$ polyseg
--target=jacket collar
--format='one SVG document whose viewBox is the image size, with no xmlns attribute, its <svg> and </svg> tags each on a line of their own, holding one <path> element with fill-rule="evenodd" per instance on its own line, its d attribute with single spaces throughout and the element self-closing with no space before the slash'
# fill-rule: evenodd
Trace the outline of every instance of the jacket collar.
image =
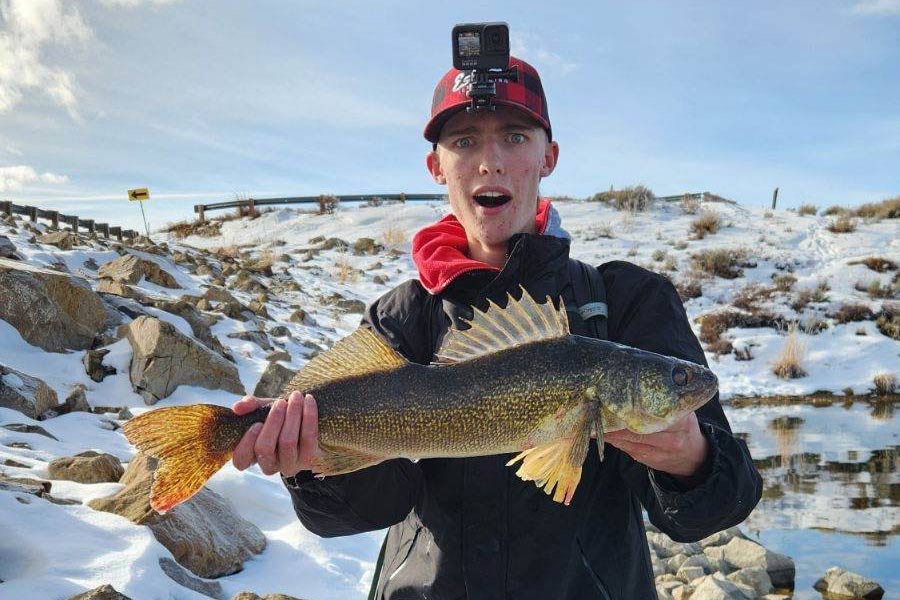
<svg viewBox="0 0 900 600">
<path fill-rule="evenodd" d="M 438 294 L 463 274 L 478 270 L 498 272 L 502 270 L 467 256 L 468 244 L 464 228 L 452 213 L 433 224 L 425 227 L 415 234 L 412 243 L 413 260 L 418 270 L 421 283 L 431 294 Z M 527 243 L 525 239 L 544 237 L 569 239 L 568 233 L 561 228 L 561 221 L 558 213 L 549 200 L 539 199 L 535 219 L 537 235 L 517 234 L 510 238 L 507 255 L 509 259 L 504 268 L 505 272 L 510 265 L 509 261 L 518 253 L 515 249 Z"/>
</svg>

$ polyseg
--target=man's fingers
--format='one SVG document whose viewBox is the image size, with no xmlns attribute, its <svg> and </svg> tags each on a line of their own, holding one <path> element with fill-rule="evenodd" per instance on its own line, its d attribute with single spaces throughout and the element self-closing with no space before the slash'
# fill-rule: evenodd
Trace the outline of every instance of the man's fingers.
<svg viewBox="0 0 900 600">
<path fill-rule="evenodd" d="M 239 415 L 243 415 L 252 412 L 260 407 L 272 402 L 272 398 L 258 398 L 251 396 L 246 396 L 232 405 L 232 410 Z"/>
<path fill-rule="evenodd" d="M 303 413 L 300 444 L 300 468 L 303 470 L 310 470 L 312 465 L 312 460 L 318 452 L 318 422 L 317 405 L 315 400 L 312 395 L 307 394 L 304 399 L 303 408 Z"/>
<path fill-rule="evenodd" d="M 256 460 L 264 474 L 271 475 L 278 471 L 278 458 L 276 454 L 278 440 L 283 424 L 286 411 L 286 401 L 278 398 L 273 405 L 258 437 L 255 446 Z"/>
<path fill-rule="evenodd" d="M 292 393 L 287 402 L 287 407 L 284 421 L 278 441 L 278 459 L 280 470 L 284 473 L 291 475 L 290 471 L 294 470 L 297 466 L 299 451 L 299 438 L 303 413 L 303 395 Z"/>
<path fill-rule="evenodd" d="M 255 444 L 258 436 L 264 424 L 260 423 L 255 423 L 241 439 L 233 452 L 232 461 L 233 465 L 239 470 L 244 470 L 255 463 Z"/>
</svg>

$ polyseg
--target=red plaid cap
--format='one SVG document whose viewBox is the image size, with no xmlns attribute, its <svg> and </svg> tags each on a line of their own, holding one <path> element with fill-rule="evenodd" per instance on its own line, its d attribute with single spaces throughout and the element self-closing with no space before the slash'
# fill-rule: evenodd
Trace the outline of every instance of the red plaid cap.
<svg viewBox="0 0 900 600">
<path fill-rule="evenodd" d="M 546 100 L 539 74 L 530 64 L 511 56 L 508 68 L 518 67 L 518 82 L 500 82 L 496 83 L 497 95 L 493 100 L 495 104 L 511 106 L 524 112 L 539 123 L 547 132 L 551 140 L 552 134 Z M 424 136 L 429 142 L 437 143 L 442 127 L 450 118 L 470 104 L 471 101 L 467 94 L 470 87 L 470 71 L 460 71 L 452 67 L 438 83 L 434 91 L 431 117 L 424 130 Z"/>
</svg>

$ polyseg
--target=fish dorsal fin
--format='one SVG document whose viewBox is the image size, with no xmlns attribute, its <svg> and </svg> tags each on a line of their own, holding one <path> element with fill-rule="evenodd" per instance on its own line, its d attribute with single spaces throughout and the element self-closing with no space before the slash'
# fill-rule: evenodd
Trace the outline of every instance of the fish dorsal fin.
<svg viewBox="0 0 900 600">
<path fill-rule="evenodd" d="M 560 299 L 560 308 L 555 306 L 549 296 L 544 304 L 538 304 L 525 289 L 521 288 L 522 294 L 520 299 L 516 300 L 509 294 L 506 308 L 502 308 L 490 300 L 487 311 L 474 310 L 474 315 L 471 321 L 465 321 L 470 327 L 464 331 L 454 327 L 449 330 L 435 357 L 434 364 L 451 364 L 469 360 L 506 349 L 537 341 L 560 338 L 569 335 L 569 326 L 564 303 Z"/>
<path fill-rule="evenodd" d="M 334 380 L 394 370 L 407 364 L 407 360 L 372 331 L 367 328 L 359 328 L 348 336 L 338 341 L 328 350 L 310 360 L 293 378 L 285 389 L 307 391 Z"/>
</svg>

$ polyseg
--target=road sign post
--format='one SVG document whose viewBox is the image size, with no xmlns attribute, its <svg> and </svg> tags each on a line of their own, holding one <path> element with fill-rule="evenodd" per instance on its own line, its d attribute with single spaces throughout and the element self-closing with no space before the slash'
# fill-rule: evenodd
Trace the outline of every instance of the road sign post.
<svg viewBox="0 0 900 600">
<path fill-rule="evenodd" d="M 128 190 L 128 197 L 129 201 L 137 201 L 140 205 L 146 233 L 148 240 L 150 236 L 149 227 L 143 205 L 143 202 L 149 200 L 150 195 L 148 188 L 137 188 L 135 189 Z"/>
</svg>

